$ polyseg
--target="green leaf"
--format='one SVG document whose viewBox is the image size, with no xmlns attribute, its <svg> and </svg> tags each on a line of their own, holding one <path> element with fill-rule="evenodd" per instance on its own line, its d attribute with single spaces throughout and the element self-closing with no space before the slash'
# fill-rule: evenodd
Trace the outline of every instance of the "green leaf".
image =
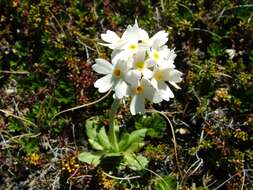
<svg viewBox="0 0 253 190">
<path fill-rule="evenodd" d="M 135 142 L 140 142 L 144 140 L 146 132 L 147 132 L 147 129 L 138 129 L 140 130 L 136 130 L 131 133 L 129 137 L 129 141 L 130 143 Z"/>
<path fill-rule="evenodd" d="M 78 155 L 78 159 L 83 162 L 97 166 L 99 163 L 100 165 L 100 161 L 101 157 L 105 154 L 102 152 L 96 152 L 92 153 L 88 152 L 83 152 Z"/>
<path fill-rule="evenodd" d="M 86 126 L 86 133 L 89 138 L 94 140 L 95 138 L 96 140 L 97 135 L 97 131 L 99 126 L 98 124 L 99 118 L 97 117 L 91 117 L 93 118 L 88 118 L 90 119 L 86 120 L 85 128 Z"/>
<path fill-rule="evenodd" d="M 122 144 L 121 147 L 121 151 L 124 151 L 128 149 L 131 145 L 135 143 L 139 143 L 143 141 L 146 133 L 147 131 L 147 129 L 138 129 L 140 130 L 136 130 L 132 132 L 129 136 L 127 141 L 125 140 L 126 143 L 124 145 L 124 142 L 120 143 Z M 126 136 L 125 138 L 127 138 Z"/>
<path fill-rule="evenodd" d="M 131 169 L 136 170 L 141 170 L 147 166 L 148 162 L 147 158 L 143 156 L 139 155 L 140 156 L 137 156 L 133 153 L 124 153 L 124 159 L 126 163 Z"/>
<path fill-rule="evenodd" d="M 105 153 L 104 157 L 118 157 L 123 155 L 120 153 L 114 153 L 108 152 L 110 153 Z"/>
<path fill-rule="evenodd" d="M 98 141 L 100 145 L 104 147 L 104 149 L 111 150 L 112 148 L 112 146 L 107 135 L 104 127 L 102 127 L 99 132 L 97 136 Z"/>
<path fill-rule="evenodd" d="M 128 144 L 130 134 L 128 133 L 123 133 L 120 139 L 121 139 L 119 143 L 119 150 L 121 151 L 122 150 L 123 151 L 125 146 L 129 145 Z"/>
<path fill-rule="evenodd" d="M 152 113 L 151 115 L 146 116 L 142 116 L 138 118 L 137 119 L 135 122 L 135 128 L 137 129 L 141 129 L 146 128 L 147 130 L 146 136 L 149 136 L 153 138 L 162 138 L 166 129 L 167 125 L 166 121 L 165 120 L 160 114 L 156 113 Z"/>
<path fill-rule="evenodd" d="M 175 177 L 173 176 L 165 176 L 162 178 L 158 178 L 155 180 L 154 189 L 159 190 L 172 190 L 177 189 L 177 181 Z"/>
<path fill-rule="evenodd" d="M 89 141 L 92 147 L 97 150 L 111 150 L 112 148 L 112 146 L 109 139 L 107 135 L 104 127 L 99 124 L 99 117 L 93 117 L 87 120 L 86 121 L 86 133 L 89 139 Z"/>
<path fill-rule="evenodd" d="M 101 146 L 101 144 L 96 141 L 92 139 L 88 139 L 89 142 L 93 149 L 94 148 L 96 150 L 104 150 L 104 148 L 105 147 Z"/>
<path fill-rule="evenodd" d="M 118 120 L 116 119 L 114 119 L 114 128 L 117 138 L 119 136 L 120 130 L 120 125 Z"/>
<path fill-rule="evenodd" d="M 144 142 L 134 142 L 136 143 L 132 143 L 125 151 L 126 152 L 136 152 L 140 150 L 144 145 Z"/>
</svg>

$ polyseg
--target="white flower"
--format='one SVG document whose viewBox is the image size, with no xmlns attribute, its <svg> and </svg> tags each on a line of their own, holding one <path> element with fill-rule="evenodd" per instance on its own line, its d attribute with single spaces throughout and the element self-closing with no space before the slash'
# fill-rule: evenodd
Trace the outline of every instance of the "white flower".
<svg viewBox="0 0 253 190">
<path fill-rule="evenodd" d="M 143 42 L 140 44 L 144 47 L 149 47 L 150 45 L 150 39 L 148 34 L 147 31 L 146 31 L 138 26 L 137 20 L 135 20 L 135 25 L 134 25 L 137 29 L 138 27 L 137 37 L 138 35 L 138 41 L 139 41 Z"/>
<path fill-rule="evenodd" d="M 168 33 L 167 33 L 164 31 L 160 31 L 158 32 L 152 36 L 149 40 L 149 44 L 152 48 L 157 49 L 158 49 L 166 44 L 168 40 Z"/>
<path fill-rule="evenodd" d="M 103 59 L 96 59 L 96 63 L 92 67 L 97 73 L 104 74 L 105 76 L 97 80 L 94 85 L 98 90 L 101 93 L 107 92 L 108 90 L 113 89 L 115 92 L 115 96 L 120 99 L 126 96 L 128 84 L 124 81 L 124 76 L 128 69 L 128 65 L 123 61 L 119 61 L 113 64 L 112 64 L 107 61 Z"/>
<path fill-rule="evenodd" d="M 128 54 L 134 53 L 138 50 L 139 30 L 138 24 L 137 23 L 133 26 L 129 25 L 126 30 L 120 38 L 115 32 L 108 30 L 107 29 L 106 33 L 101 34 L 101 39 L 107 43 L 99 43 L 112 49 L 123 50 L 125 50 Z"/>
<path fill-rule="evenodd" d="M 149 44 L 149 39 L 150 41 L 148 33 L 143 29 L 139 28 L 138 34 L 138 38 L 142 43 L 143 46 L 148 46 Z"/>
<path fill-rule="evenodd" d="M 134 53 L 138 51 L 139 46 L 138 42 L 139 38 L 138 33 L 139 29 L 137 25 L 133 25 L 135 26 L 128 26 L 127 30 L 125 32 L 122 37 L 122 38 L 126 39 L 127 43 L 120 49 Z"/>
<path fill-rule="evenodd" d="M 147 78 L 148 79 L 152 77 L 152 71 L 149 69 L 154 65 L 151 63 L 146 62 L 146 51 L 142 50 L 139 50 L 133 57 L 132 68 L 136 70 L 137 74 L 138 72 L 140 76 L 143 75 L 143 77 Z"/>
<path fill-rule="evenodd" d="M 181 81 L 182 73 L 175 69 L 174 61 L 176 56 L 176 54 L 173 49 L 169 49 L 166 44 L 168 40 L 168 34 L 164 31 L 159 31 L 150 38 L 148 32 L 139 27 L 136 20 L 133 26 L 129 25 L 120 37 L 114 32 L 109 30 L 100 36 L 105 43 L 100 44 L 113 49 L 111 56 L 112 64 L 103 59 L 97 59 L 95 65 L 93 65 L 93 69 L 97 72 L 105 75 L 105 76 L 97 80 L 94 85 L 98 90 L 100 92 L 105 92 L 111 89 L 115 92 L 114 98 L 121 99 L 129 96 L 131 97 L 130 110 L 133 115 L 144 112 L 145 106 L 145 99 L 147 99 L 153 103 L 158 103 L 164 100 L 169 101 L 169 99 L 174 97 L 174 95 L 167 83 L 169 83 L 180 90 L 180 87 L 176 84 Z"/>
<path fill-rule="evenodd" d="M 175 67 L 174 62 L 174 58 L 175 58 L 174 54 L 175 54 L 173 50 L 168 49 L 167 46 L 163 46 L 157 49 L 153 48 L 148 53 L 149 57 L 147 61 L 150 64 L 157 65 L 161 67 L 169 68 L 173 68 Z"/>
<path fill-rule="evenodd" d="M 169 101 L 170 98 L 174 98 L 174 94 L 173 93 L 167 84 L 165 83 L 166 81 L 170 83 L 174 86 L 179 87 L 175 84 L 182 80 L 181 75 L 182 77 L 182 73 L 179 71 L 175 69 L 169 68 L 158 68 L 158 67 L 154 69 L 153 76 L 151 80 L 151 83 L 154 87 L 159 93 L 163 100 Z"/>
<path fill-rule="evenodd" d="M 123 33 L 122 39 L 124 40 L 124 44 L 120 47 L 115 49 L 114 50 L 112 54 L 115 61 L 119 60 L 119 59 L 127 61 L 130 58 L 137 52 L 140 48 L 141 47 L 139 43 L 138 44 L 139 38 L 138 33 L 139 29 L 137 25 L 133 25 L 135 26 L 128 26 L 127 30 Z"/>
<path fill-rule="evenodd" d="M 161 67 L 171 68 L 175 68 L 174 63 L 173 65 L 176 55 L 174 51 L 175 50 L 171 50 L 165 45 L 168 40 L 168 35 L 165 31 L 161 31 L 157 33 L 154 36 L 149 39 L 150 50 L 148 52 L 149 58 L 147 61 L 148 63 L 152 63 L 153 64 L 158 65 Z"/>
<path fill-rule="evenodd" d="M 144 78 L 142 78 L 141 81 L 138 82 L 137 85 L 132 85 L 129 89 L 132 99 L 131 100 L 130 107 L 130 111 L 132 115 L 136 115 L 138 113 L 144 113 L 145 107 L 145 99 L 147 99 L 153 103 L 158 103 L 162 101 L 162 99 L 156 90 L 151 84 L 150 81 Z"/>
<path fill-rule="evenodd" d="M 106 42 L 107 43 L 98 43 L 101 45 L 109 47 L 111 49 L 116 49 L 121 47 L 126 43 L 125 39 L 119 37 L 115 32 L 108 30 L 107 29 L 106 33 L 101 34 L 101 36 L 102 40 Z"/>
<path fill-rule="evenodd" d="M 142 77 L 138 71 L 136 70 L 130 69 L 132 70 L 130 70 L 126 73 L 125 78 L 128 84 L 131 85 L 135 86 L 138 85 L 138 84 Z"/>
</svg>

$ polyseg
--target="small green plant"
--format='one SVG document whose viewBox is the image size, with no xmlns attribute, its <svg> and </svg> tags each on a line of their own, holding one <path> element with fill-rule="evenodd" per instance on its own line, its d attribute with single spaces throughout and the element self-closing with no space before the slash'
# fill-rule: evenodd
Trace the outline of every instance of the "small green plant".
<svg viewBox="0 0 253 190">
<path fill-rule="evenodd" d="M 156 178 L 153 185 L 155 190 L 173 190 L 177 189 L 177 179 L 173 176 L 165 176 L 157 178 Z"/>
<path fill-rule="evenodd" d="M 146 133 L 151 137 L 161 138 L 165 129 L 166 123 L 158 114 L 153 114 L 135 123 L 137 130 L 130 133 L 119 133 L 119 128 L 114 119 L 118 108 L 122 99 L 126 97 L 131 97 L 130 107 L 130 111 L 132 115 L 145 112 L 145 101 L 148 100 L 152 103 L 160 103 L 163 99 L 168 101 L 175 96 L 168 85 L 168 83 L 179 89 L 180 87 L 176 84 L 182 80 L 182 73 L 175 69 L 174 60 L 176 56 L 174 50 L 171 50 L 165 45 L 168 40 L 168 34 L 164 31 L 160 31 L 150 38 L 147 32 L 139 27 L 136 20 L 134 26 L 129 26 L 120 38 L 115 32 L 109 30 L 100 36 L 105 43 L 99 43 L 102 45 L 108 47 L 113 50 L 111 63 L 104 59 L 96 59 L 96 63 L 92 67 L 97 73 L 106 75 L 96 81 L 94 85 L 101 94 L 110 90 L 114 91 L 114 101 L 111 108 L 109 116 L 109 129 L 108 134 L 103 126 L 98 126 L 96 117 L 92 119 L 87 120 L 86 125 L 86 133 L 89 139 L 88 140 L 95 152 L 83 152 L 79 154 L 79 160 L 90 164 L 99 165 L 103 158 L 112 157 L 122 157 L 125 164 L 135 170 L 141 170 L 147 165 L 148 161 L 144 156 L 135 154 L 144 144 L 144 138 Z"/>
<path fill-rule="evenodd" d="M 136 120 L 134 125 L 136 129 L 139 129 L 146 128 L 147 130 L 146 136 L 148 136 L 152 138 L 162 138 L 166 129 L 167 125 L 166 121 L 164 119 L 160 114 L 156 113 L 152 113 L 151 115 L 143 116 L 138 116 L 138 118 Z"/>
<path fill-rule="evenodd" d="M 107 135 L 105 128 L 99 124 L 99 117 L 94 117 L 86 120 L 86 133 L 88 137 L 88 140 L 92 148 L 97 151 L 93 152 L 82 152 L 79 156 L 79 160 L 97 166 L 104 158 L 109 157 L 123 157 L 123 163 L 127 164 L 130 167 L 135 170 L 140 170 L 147 165 L 148 161 L 145 157 L 140 155 L 136 155 L 135 153 L 142 148 L 144 144 L 143 142 L 147 129 L 142 129 L 136 130 L 131 133 L 125 133 L 121 134 L 121 140 L 116 144 L 118 144 L 117 148 L 112 144 L 112 140 L 109 135 Z M 118 125 L 114 125 L 117 132 L 119 129 Z"/>
</svg>

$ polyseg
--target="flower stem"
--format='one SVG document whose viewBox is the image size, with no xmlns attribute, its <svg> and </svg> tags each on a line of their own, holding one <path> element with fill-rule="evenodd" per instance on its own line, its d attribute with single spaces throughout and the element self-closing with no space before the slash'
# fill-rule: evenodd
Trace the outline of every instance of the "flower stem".
<svg viewBox="0 0 253 190">
<path fill-rule="evenodd" d="M 118 99 L 114 99 L 114 101 L 111 107 L 111 109 L 109 115 L 109 139 L 112 145 L 116 152 L 120 151 L 119 150 L 118 141 L 117 139 L 115 125 L 114 120 L 115 114 L 116 116 L 117 109 L 119 106 L 120 100 Z"/>
</svg>

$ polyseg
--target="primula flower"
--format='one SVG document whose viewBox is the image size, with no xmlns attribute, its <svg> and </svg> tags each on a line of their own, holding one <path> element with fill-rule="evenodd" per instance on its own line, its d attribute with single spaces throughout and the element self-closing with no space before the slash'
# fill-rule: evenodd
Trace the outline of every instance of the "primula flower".
<svg viewBox="0 0 253 190">
<path fill-rule="evenodd" d="M 101 34 L 101 36 L 102 40 L 106 42 L 107 43 L 100 43 L 101 45 L 109 47 L 111 49 L 116 49 L 122 47 L 126 42 L 124 38 L 120 38 L 115 32 L 108 30 L 107 29 L 106 33 Z"/>
<path fill-rule="evenodd" d="M 161 67 L 173 68 L 175 67 L 173 63 L 176 56 L 174 50 L 171 50 L 165 45 L 168 40 L 168 35 L 165 31 L 161 31 L 157 33 L 151 38 L 149 40 L 150 49 L 148 51 L 149 58 L 148 58 L 147 62 L 155 65 L 159 65 Z"/>
<path fill-rule="evenodd" d="M 112 64 L 107 61 L 103 59 L 96 59 L 96 63 L 92 67 L 97 73 L 104 74 L 105 76 L 97 80 L 94 85 L 94 86 L 99 89 L 97 90 L 102 93 L 106 92 L 112 88 L 115 90 L 115 96 L 120 99 L 122 98 L 126 95 L 127 89 L 127 84 L 124 80 L 124 74 L 126 73 L 128 69 L 128 65 L 123 61 L 119 61 L 113 64 Z"/>
<path fill-rule="evenodd" d="M 144 30 L 140 28 L 139 28 L 138 32 L 139 40 L 141 40 L 141 41 L 144 46 L 145 47 L 149 47 L 158 48 L 163 46 L 164 45 L 165 45 L 168 40 L 168 33 L 167 33 L 164 31 L 160 31 L 158 32 L 150 38 L 149 37 L 148 33 Z M 134 24 L 137 25 L 138 27 L 138 24 Z"/>
<path fill-rule="evenodd" d="M 135 24 L 134 26 L 129 25 L 126 30 L 123 34 L 122 37 L 119 37 L 115 32 L 108 30 L 107 29 L 106 33 L 101 34 L 101 39 L 107 43 L 99 43 L 112 49 L 119 49 L 127 51 L 128 53 L 135 52 L 138 50 L 138 41 L 139 39 L 137 33 L 138 35 L 139 30 L 138 25 Z"/>
<path fill-rule="evenodd" d="M 158 103 L 162 101 L 162 99 L 156 90 L 151 84 L 150 81 L 144 78 L 143 78 L 135 85 L 133 85 L 129 87 L 129 93 L 131 96 L 132 97 L 130 105 L 130 111 L 132 115 L 136 115 L 138 113 L 143 113 L 145 109 L 145 99 L 147 99 L 153 103 Z"/>
<path fill-rule="evenodd" d="M 163 100 L 169 101 L 170 98 L 174 98 L 174 94 L 166 83 L 167 82 L 172 83 L 173 87 L 175 83 L 181 82 L 182 78 L 181 79 L 182 74 L 181 72 L 175 69 L 169 68 L 155 68 L 153 74 L 153 76 L 151 80 L 151 83 L 154 87 L 159 93 Z"/>
<path fill-rule="evenodd" d="M 138 34 L 139 29 L 137 25 L 132 26 L 128 26 L 127 30 L 126 31 L 123 35 L 123 36 L 126 40 L 127 42 L 121 49 L 126 53 L 132 55 L 138 51 L 139 48 L 138 39 L 139 41 Z"/>
<path fill-rule="evenodd" d="M 152 48 L 151 51 L 148 52 L 149 57 L 147 61 L 147 62 L 151 64 L 160 66 L 161 67 L 173 68 L 175 67 L 173 63 L 174 63 L 174 60 L 169 58 L 172 52 L 166 47 L 168 46 L 164 46 L 157 49 Z"/>
<path fill-rule="evenodd" d="M 154 48 L 156 49 L 162 47 L 164 45 L 165 45 L 168 40 L 168 33 L 167 33 L 163 30 L 164 31 L 160 31 L 158 32 L 150 38 L 150 43 L 151 43 L 150 45 Z"/>
<path fill-rule="evenodd" d="M 151 63 L 146 62 L 146 52 L 143 50 L 139 50 L 133 57 L 132 68 L 136 70 L 136 74 L 137 73 L 140 75 L 138 76 L 144 75 L 142 76 L 148 79 L 152 77 L 152 70 L 149 68 L 153 66 L 153 64 Z"/>
<path fill-rule="evenodd" d="M 175 97 L 168 84 L 169 83 L 176 88 L 179 89 L 181 88 L 176 84 L 181 81 L 182 73 L 175 69 L 174 62 L 176 55 L 173 49 L 169 49 L 166 44 L 168 40 L 168 34 L 164 31 L 159 31 L 150 38 L 148 32 L 139 27 L 137 21 L 132 27 L 130 24 L 120 37 L 114 32 L 109 30 L 100 36 L 105 43 L 100 43 L 100 44 L 108 47 L 113 50 L 111 55 L 112 59 L 112 64 L 103 59 L 97 59 L 95 65 L 93 65 L 93 69 L 97 72 L 106 75 L 95 82 L 94 86 L 102 93 L 112 89 L 115 93 L 114 98 L 120 99 L 131 96 L 130 111 L 134 115 L 140 112 L 144 112 L 145 99 L 146 99 L 153 103 L 158 103 L 164 100 L 169 101 L 169 99 Z"/>
<path fill-rule="evenodd" d="M 128 26 L 127 30 L 123 33 L 122 40 L 124 40 L 124 45 L 123 45 L 119 48 L 114 49 L 113 53 L 112 51 L 112 56 L 115 61 L 119 60 L 119 59 L 123 60 L 127 60 L 126 61 L 134 55 L 140 49 L 141 45 L 141 44 L 137 43 L 139 42 L 139 38 L 138 33 L 139 29 L 137 25 L 133 25 L 135 26 Z"/>
</svg>

